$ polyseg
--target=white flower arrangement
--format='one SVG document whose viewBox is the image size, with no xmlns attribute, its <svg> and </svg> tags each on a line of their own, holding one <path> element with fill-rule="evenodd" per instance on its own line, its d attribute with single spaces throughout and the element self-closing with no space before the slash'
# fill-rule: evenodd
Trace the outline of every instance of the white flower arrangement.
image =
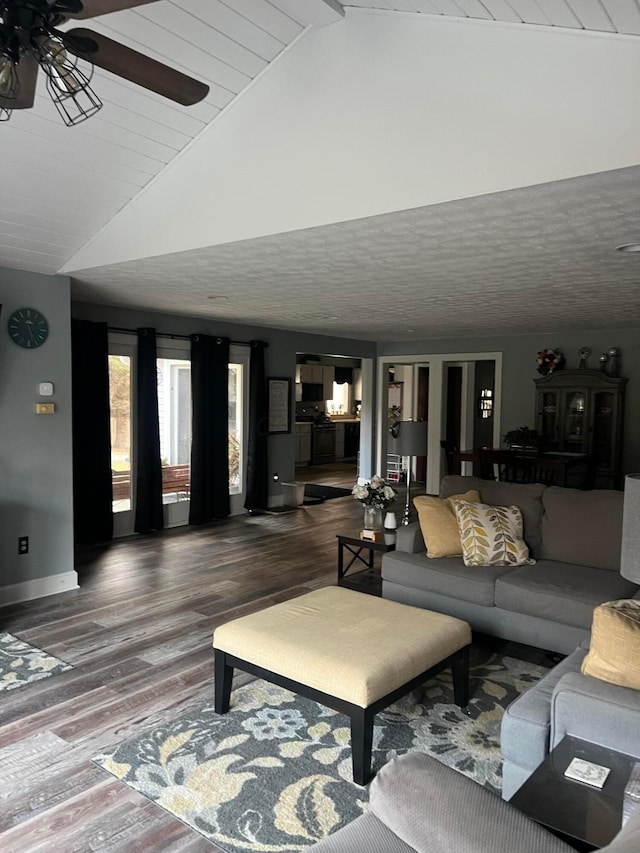
<svg viewBox="0 0 640 853">
<path fill-rule="evenodd" d="M 378 475 L 374 475 L 369 482 L 362 484 L 355 484 L 352 490 L 352 494 L 356 500 L 360 501 L 363 505 L 374 507 L 378 509 L 384 509 L 393 504 L 397 495 L 397 491 L 387 484 L 385 480 Z"/>
</svg>

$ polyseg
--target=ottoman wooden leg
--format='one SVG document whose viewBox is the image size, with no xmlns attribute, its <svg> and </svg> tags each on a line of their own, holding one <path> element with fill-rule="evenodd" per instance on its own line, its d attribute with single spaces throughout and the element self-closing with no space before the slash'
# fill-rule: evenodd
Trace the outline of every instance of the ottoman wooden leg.
<svg viewBox="0 0 640 853">
<path fill-rule="evenodd" d="M 226 658 L 226 653 L 219 649 L 215 649 L 214 696 L 214 706 L 216 713 L 221 714 L 227 713 L 229 709 L 233 674 L 234 668 L 227 663 Z"/>
<path fill-rule="evenodd" d="M 355 784 L 364 785 L 369 781 L 371 774 L 371 762 L 373 731 L 373 725 L 375 714 L 370 708 L 362 708 L 355 706 L 350 715 L 351 721 L 351 741 L 353 777 Z"/>
<path fill-rule="evenodd" d="M 460 707 L 467 707 L 469 700 L 469 654 L 470 646 L 465 646 L 458 652 L 453 661 L 452 666 L 452 673 L 454 693 L 454 701 Z"/>
</svg>

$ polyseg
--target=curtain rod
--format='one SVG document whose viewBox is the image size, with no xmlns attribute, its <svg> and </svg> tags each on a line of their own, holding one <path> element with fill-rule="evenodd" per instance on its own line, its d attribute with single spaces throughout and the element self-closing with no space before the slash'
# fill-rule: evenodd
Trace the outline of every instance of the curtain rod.
<svg viewBox="0 0 640 853">
<path fill-rule="evenodd" d="M 181 340 L 190 341 L 192 336 L 186 335 L 165 333 L 157 332 L 157 337 L 167 338 L 174 340 Z M 128 334 L 137 335 L 137 329 L 131 329 L 122 327 L 108 326 L 108 331 Z M 247 341 L 230 340 L 231 344 L 235 345 L 251 347 L 253 342 Z M 263 341 L 265 348 L 268 348 L 269 344 Z M 219 336 L 211 336 L 214 337 L 221 337 Z"/>
</svg>

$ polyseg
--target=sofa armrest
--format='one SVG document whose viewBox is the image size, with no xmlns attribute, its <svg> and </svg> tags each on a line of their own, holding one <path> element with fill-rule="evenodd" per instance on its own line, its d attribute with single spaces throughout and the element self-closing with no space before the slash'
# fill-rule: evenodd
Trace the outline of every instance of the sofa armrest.
<svg viewBox="0 0 640 853">
<path fill-rule="evenodd" d="M 526 817 L 514 807 L 472 780 L 423 753 L 412 752 L 395 759 L 381 769 L 370 786 L 370 811 L 407 845 L 419 853 L 436 853 L 440 851 L 472 851 L 476 853 L 541 853 L 570 853 L 572 849 Z"/>
<path fill-rule="evenodd" d="M 556 746 L 566 734 L 634 756 L 640 757 L 640 741 L 637 736 L 640 725 L 640 690 L 617 686 L 593 677 L 576 672 L 571 672 L 564 675 L 558 682 L 553 692 L 551 710 L 551 747 Z"/>
<path fill-rule="evenodd" d="M 418 521 L 412 523 L 398 527 L 396 533 L 396 551 L 408 553 L 418 553 L 426 550 L 426 546 L 422 534 Z"/>
</svg>

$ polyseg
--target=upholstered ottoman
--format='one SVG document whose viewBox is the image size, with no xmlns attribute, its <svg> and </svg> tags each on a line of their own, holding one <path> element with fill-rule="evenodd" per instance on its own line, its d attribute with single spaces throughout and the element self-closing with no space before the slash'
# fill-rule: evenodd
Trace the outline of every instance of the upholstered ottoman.
<svg viewBox="0 0 640 853">
<path fill-rule="evenodd" d="M 338 587 L 327 587 L 226 623 L 215 630 L 213 641 L 215 652 L 215 711 L 223 715 L 229 708 L 233 671 L 236 667 L 350 716 L 353 776 L 356 784 L 365 785 L 370 775 L 374 715 L 420 684 L 428 677 L 448 667 L 452 668 L 455 703 L 463 707 L 468 701 L 469 645 L 472 637 L 469 625 L 460 619 Z"/>
</svg>

